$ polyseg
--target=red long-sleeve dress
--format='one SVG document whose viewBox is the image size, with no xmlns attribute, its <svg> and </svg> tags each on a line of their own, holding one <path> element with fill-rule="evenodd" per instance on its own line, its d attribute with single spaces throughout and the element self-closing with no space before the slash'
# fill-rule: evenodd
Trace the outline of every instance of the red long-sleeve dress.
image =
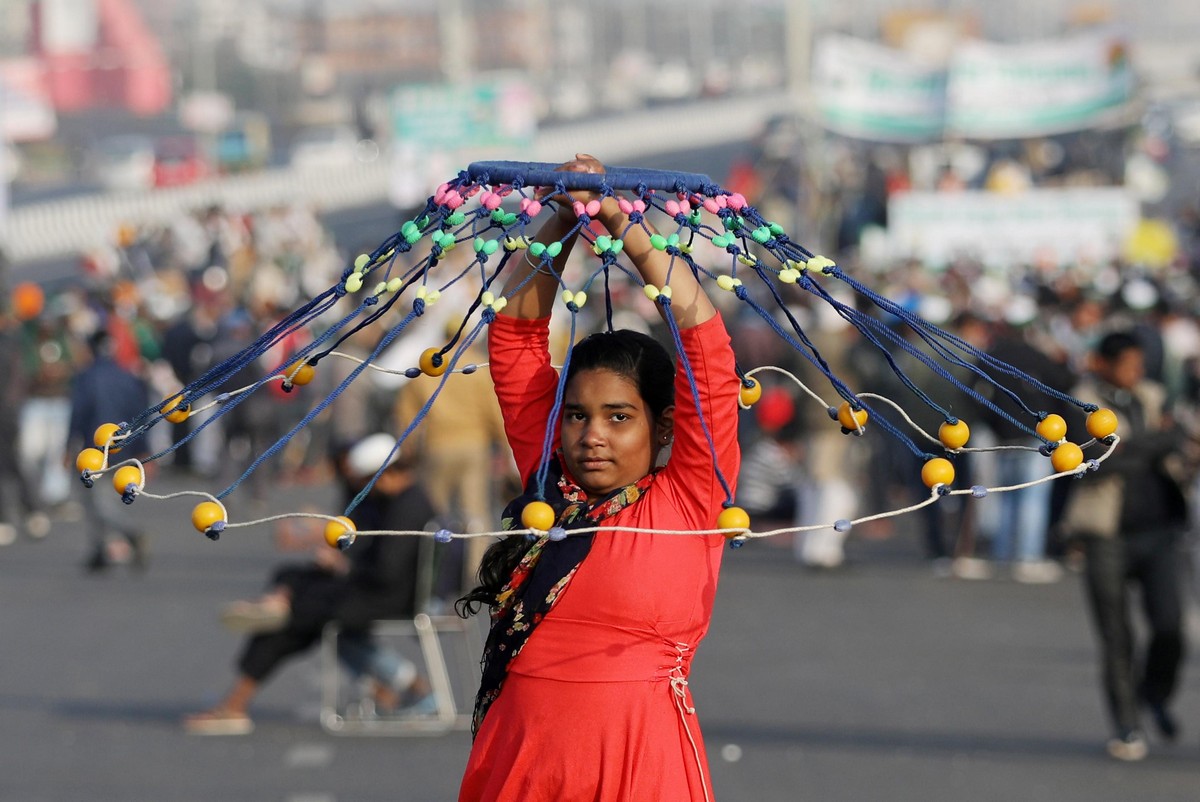
<svg viewBox="0 0 1200 802">
<path fill-rule="evenodd" d="M 600 531 L 570 584 L 513 661 L 501 692 L 479 727 L 461 787 L 460 801 L 502 800 L 547 802 L 652 800 L 662 802 L 713 799 L 704 746 L 686 682 L 695 650 L 709 627 L 725 539 L 719 535 L 677 535 Z M 668 463 L 639 500 L 603 522 L 610 525 L 668 530 L 712 530 L 727 495 L 718 478 L 685 371 L 677 369 L 673 448 Z M 499 315 L 489 328 L 489 360 L 510 443 L 524 482 L 536 471 L 558 379 L 548 353 L 548 319 L 529 321 Z M 738 474 L 737 397 L 739 389 L 729 337 L 719 316 L 680 333 L 695 379 L 704 420 L 712 435 L 720 472 L 732 484 Z"/>
</svg>

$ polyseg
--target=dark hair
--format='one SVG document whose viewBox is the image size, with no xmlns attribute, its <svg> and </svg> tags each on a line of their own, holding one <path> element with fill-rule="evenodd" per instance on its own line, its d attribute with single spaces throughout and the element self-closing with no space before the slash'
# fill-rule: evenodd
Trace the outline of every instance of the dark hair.
<svg viewBox="0 0 1200 802">
<path fill-rule="evenodd" d="M 674 403 L 674 365 L 666 349 L 655 338 L 631 330 L 623 329 L 589 335 L 572 348 L 565 383 L 569 384 L 576 375 L 587 370 L 609 370 L 632 381 L 656 420 Z M 483 555 L 477 574 L 479 585 L 457 600 L 455 606 L 457 613 L 465 618 L 477 612 L 483 604 L 495 608 L 499 594 L 533 541 L 522 535 L 510 535 L 492 544 Z"/>
<path fill-rule="evenodd" d="M 1127 350 L 1134 349 L 1143 350 L 1143 344 L 1136 334 L 1130 331 L 1114 331 L 1104 336 L 1096 346 L 1096 354 L 1107 362 L 1112 362 Z"/>
</svg>

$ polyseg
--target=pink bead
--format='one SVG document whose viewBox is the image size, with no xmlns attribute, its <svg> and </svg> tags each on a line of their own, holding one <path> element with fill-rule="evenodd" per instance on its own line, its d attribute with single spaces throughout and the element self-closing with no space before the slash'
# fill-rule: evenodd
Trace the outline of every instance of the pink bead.
<svg viewBox="0 0 1200 802">
<path fill-rule="evenodd" d="M 440 204 L 444 202 L 448 188 L 449 188 L 447 183 L 442 183 L 437 188 L 433 196 L 434 203 Z"/>
<path fill-rule="evenodd" d="M 572 208 L 574 213 L 577 217 L 583 217 L 586 213 L 586 208 L 584 202 L 577 201 L 572 204 Z"/>
<path fill-rule="evenodd" d="M 668 215 L 674 217 L 681 213 L 680 203 L 675 200 L 669 200 L 663 205 Z"/>
<path fill-rule="evenodd" d="M 481 204 L 490 211 L 497 209 L 501 205 L 502 201 L 501 196 L 492 192 L 485 192 L 481 197 Z"/>
<path fill-rule="evenodd" d="M 690 212 L 692 208 L 692 204 L 685 200 L 679 204 L 680 211 L 686 214 Z"/>
<path fill-rule="evenodd" d="M 471 198 L 480 191 L 481 187 L 480 185 L 473 185 L 467 189 L 467 190 L 464 194 L 464 198 Z"/>
<path fill-rule="evenodd" d="M 453 210 L 458 208 L 463 205 L 464 199 L 461 194 L 456 191 L 452 190 L 447 192 L 443 201 L 446 206 Z"/>
<path fill-rule="evenodd" d="M 527 198 L 523 198 L 520 204 L 521 211 L 527 214 L 531 217 L 536 217 L 540 212 L 542 208 L 542 204 L 538 200 Z"/>
<path fill-rule="evenodd" d="M 502 185 L 493 191 L 501 197 L 501 198 L 505 197 L 512 192 L 513 189 L 511 185 Z"/>
<path fill-rule="evenodd" d="M 644 213 L 646 208 L 645 203 L 640 199 L 636 199 L 632 205 L 634 210 L 640 213 Z"/>
<path fill-rule="evenodd" d="M 735 211 L 739 211 L 747 205 L 747 199 L 740 193 L 733 193 L 728 198 L 728 206 Z"/>
<path fill-rule="evenodd" d="M 722 209 L 726 208 L 728 204 L 727 196 L 723 195 L 719 195 L 714 198 L 718 207 Z"/>
<path fill-rule="evenodd" d="M 720 207 L 714 198 L 706 198 L 703 202 L 703 206 L 705 210 L 713 214 L 717 213 Z"/>
<path fill-rule="evenodd" d="M 618 201 L 618 207 L 622 213 L 628 215 L 632 213 L 634 209 L 633 204 L 625 198 L 620 198 Z"/>
<path fill-rule="evenodd" d="M 600 213 L 601 207 L 601 202 L 598 200 L 591 200 L 586 205 L 585 210 L 588 215 L 593 217 Z"/>
</svg>

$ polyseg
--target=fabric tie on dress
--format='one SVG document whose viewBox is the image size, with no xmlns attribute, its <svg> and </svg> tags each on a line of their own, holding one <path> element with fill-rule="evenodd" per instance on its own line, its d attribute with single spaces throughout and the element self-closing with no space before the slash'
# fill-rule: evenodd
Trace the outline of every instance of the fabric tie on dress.
<svg viewBox="0 0 1200 802">
<path fill-rule="evenodd" d="M 558 600 L 591 548 L 594 533 L 580 534 L 552 541 L 547 532 L 533 541 L 497 597 L 497 604 L 492 613 L 492 624 L 481 658 L 482 678 L 473 713 L 472 734 L 476 734 L 488 709 L 499 695 L 510 664 L 517 656 L 537 626 Z M 548 477 L 558 476 L 554 493 L 537 486 L 537 473 L 531 479 L 525 493 L 508 504 L 502 514 L 502 528 L 517 529 L 522 509 L 530 502 L 540 500 L 549 504 L 556 512 L 556 526 L 569 530 L 593 526 L 637 501 L 654 481 L 655 473 L 649 474 L 635 483 L 616 490 L 589 506 L 585 492 L 567 476 L 561 467 L 561 454 L 556 454 L 549 466 Z"/>
</svg>

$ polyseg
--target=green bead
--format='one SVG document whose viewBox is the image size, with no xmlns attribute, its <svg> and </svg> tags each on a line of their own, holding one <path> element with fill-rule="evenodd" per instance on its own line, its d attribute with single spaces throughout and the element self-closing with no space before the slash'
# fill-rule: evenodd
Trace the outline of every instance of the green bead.
<svg viewBox="0 0 1200 802">
<path fill-rule="evenodd" d="M 619 239 L 613 239 L 610 250 L 615 255 L 621 253 L 624 245 L 623 240 Z"/>
<path fill-rule="evenodd" d="M 678 247 L 680 240 L 680 236 L 676 233 L 672 233 L 667 239 L 667 245 L 670 247 Z"/>
<path fill-rule="evenodd" d="M 662 252 L 667 246 L 667 239 L 658 233 L 651 235 L 650 242 L 653 248 Z"/>
<path fill-rule="evenodd" d="M 402 226 L 399 233 L 411 242 L 414 240 L 408 239 L 413 232 L 417 232 L 419 238 L 419 229 L 413 221 L 407 221 Z"/>
<path fill-rule="evenodd" d="M 771 238 L 772 234 L 771 230 L 766 226 L 760 226 L 751 233 L 753 239 L 760 244 L 765 243 Z"/>
<path fill-rule="evenodd" d="M 610 249 L 612 244 L 612 237 L 605 235 L 601 235 L 596 238 L 594 245 L 595 248 L 598 253 L 602 253 Z"/>
<path fill-rule="evenodd" d="M 426 216 L 422 216 L 416 220 L 416 224 L 419 228 L 423 228 L 428 225 L 430 219 Z"/>
<path fill-rule="evenodd" d="M 462 211 L 456 211 L 447 218 L 447 223 L 452 226 L 457 226 L 461 225 L 465 222 L 466 216 Z"/>
<path fill-rule="evenodd" d="M 530 245 L 528 250 L 531 255 L 536 258 L 540 258 L 547 249 L 545 243 L 535 242 Z"/>
<path fill-rule="evenodd" d="M 504 214 L 503 210 L 499 209 L 496 209 L 491 212 L 490 217 L 494 222 L 500 222 L 503 220 Z"/>
<path fill-rule="evenodd" d="M 545 251 L 552 259 L 560 255 L 563 246 L 561 242 L 556 241 L 548 244 Z"/>
<path fill-rule="evenodd" d="M 481 237 L 476 237 L 473 242 L 473 247 L 475 252 L 479 253 L 483 251 L 485 246 L 485 240 Z"/>
<path fill-rule="evenodd" d="M 703 219 L 702 214 L 700 210 L 695 210 L 689 217 L 689 223 L 694 226 L 700 225 Z"/>
<path fill-rule="evenodd" d="M 510 226 L 517 222 L 518 216 L 516 213 L 509 212 L 502 215 L 500 222 L 505 226 Z"/>
<path fill-rule="evenodd" d="M 496 240 L 487 240 L 482 247 L 485 254 L 490 255 L 494 254 L 499 247 L 500 243 Z"/>
<path fill-rule="evenodd" d="M 775 236 L 779 236 L 784 234 L 785 232 L 784 228 L 776 222 L 769 222 L 768 225 L 770 232 Z"/>
<path fill-rule="evenodd" d="M 728 235 L 723 234 L 712 237 L 711 241 L 714 246 L 721 248 L 725 248 L 731 243 L 732 239 Z"/>
<path fill-rule="evenodd" d="M 414 226 L 408 233 L 403 235 L 406 241 L 410 244 L 414 244 L 422 238 L 421 232 Z"/>
</svg>

